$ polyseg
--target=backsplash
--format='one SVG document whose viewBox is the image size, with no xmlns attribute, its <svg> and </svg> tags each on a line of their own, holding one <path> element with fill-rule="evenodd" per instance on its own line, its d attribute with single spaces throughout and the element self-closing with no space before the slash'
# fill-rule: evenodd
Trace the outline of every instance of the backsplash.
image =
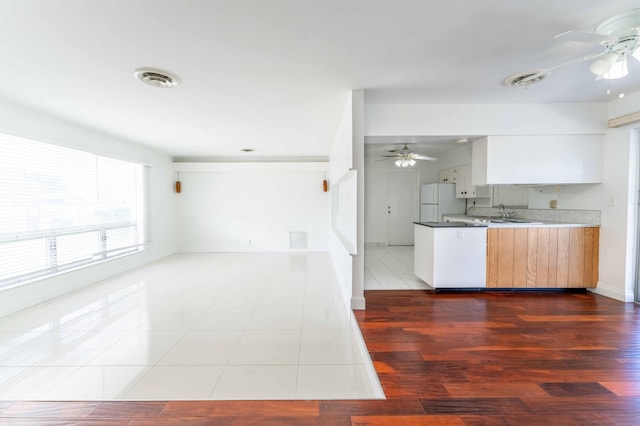
<svg viewBox="0 0 640 426">
<path fill-rule="evenodd" d="M 513 208 L 506 208 L 505 211 L 514 211 L 515 217 L 519 218 L 546 221 L 551 221 L 566 222 L 587 224 L 600 225 L 601 213 L 599 210 L 566 210 Z M 470 216 L 500 216 L 499 209 L 495 207 L 475 207 L 467 213 Z"/>
</svg>

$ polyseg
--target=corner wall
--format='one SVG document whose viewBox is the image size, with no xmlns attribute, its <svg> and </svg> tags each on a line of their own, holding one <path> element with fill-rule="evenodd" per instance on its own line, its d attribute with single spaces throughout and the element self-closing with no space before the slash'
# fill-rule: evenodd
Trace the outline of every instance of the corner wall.
<svg viewBox="0 0 640 426">
<path fill-rule="evenodd" d="M 351 256 L 338 237 L 332 229 L 330 239 L 330 253 L 338 283 L 341 289 L 346 309 L 365 309 L 364 288 L 364 94 L 362 90 L 355 90 L 350 93 L 332 147 L 330 157 L 330 168 L 331 182 L 336 182 L 350 169 L 357 169 L 357 255 Z"/>
</svg>

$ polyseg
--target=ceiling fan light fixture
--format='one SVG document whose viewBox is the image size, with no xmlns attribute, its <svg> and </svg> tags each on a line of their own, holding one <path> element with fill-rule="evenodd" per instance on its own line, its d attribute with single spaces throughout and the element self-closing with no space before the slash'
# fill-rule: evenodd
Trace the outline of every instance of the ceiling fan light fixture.
<svg viewBox="0 0 640 426">
<path fill-rule="evenodd" d="M 594 74 L 598 76 L 602 76 L 610 72 L 618 57 L 617 53 L 609 53 L 591 63 L 590 67 L 590 71 Z"/>
<path fill-rule="evenodd" d="M 416 163 L 415 159 L 413 158 L 412 154 L 406 154 L 408 155 L 403 155 L 396 160 L 395 163 L 396 166 L 405 168 L 408 167 L 413 167 Z"/>
<path fill-rule="evenodd" d="M 605 79 L 618 79 L 627 76 L 629 72 L 628 69 L 627 62 L 626 58 L 614 63 L 608 72 L 601 76 Z"/>
</svg>

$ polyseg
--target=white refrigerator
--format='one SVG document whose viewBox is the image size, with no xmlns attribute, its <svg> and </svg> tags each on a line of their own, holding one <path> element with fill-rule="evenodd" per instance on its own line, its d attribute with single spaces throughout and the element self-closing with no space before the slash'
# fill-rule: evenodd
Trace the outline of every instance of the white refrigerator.
<svg viewBox="0 0 640 426">
<path fill-rule="evenodd" d="M 431 184 L 426 184 L 421 186 L 420 211 L 420 222 L 437 222 L 442 221 L 443 215 L 450 214 L 465 214 L 465 204 L 464 199 L 456 199 L 455 194 L 455 184 L 449 183 L 435 183 Z"/>
</svg>

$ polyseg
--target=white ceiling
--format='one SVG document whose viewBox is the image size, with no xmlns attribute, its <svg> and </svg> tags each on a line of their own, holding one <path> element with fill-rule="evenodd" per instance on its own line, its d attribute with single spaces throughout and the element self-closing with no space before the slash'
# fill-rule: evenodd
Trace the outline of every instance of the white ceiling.
<svg viewBox="0 0 640 426">
<path fill-rule="evenodd" d="M 236 157 L 241 155 L 265 157 L 327 157 L 350 89 L 365 89 L 366 103 L 513 103 L 607 101 L 605 81 L 595 82 L 585 63 L 566 66 L 527 90 L 504 87 L 503 79 L 517 72 L 542 69 L 598 50 L 587 44 L 555 40 L 552 36 L 567 30 L 593 30 L 603 19 L 640 5 L 637 0 L 547 0 L 525 1 L 503 0 L 217 0 L 0 0 L 0 95 L 118 136 L 161 149 L 176 157 Z M 177 74 L 182 84 L 174 89 L 159 89 L 143 85 L 132 77 L 138 67 L 155 67 Z M 640 63 L 631 63 L 631 75 L 616 82 L 628 93 L 640 91 Z M 253 154 L 240 154 L 240 148 L 256 148 Z"/>
</svg>

